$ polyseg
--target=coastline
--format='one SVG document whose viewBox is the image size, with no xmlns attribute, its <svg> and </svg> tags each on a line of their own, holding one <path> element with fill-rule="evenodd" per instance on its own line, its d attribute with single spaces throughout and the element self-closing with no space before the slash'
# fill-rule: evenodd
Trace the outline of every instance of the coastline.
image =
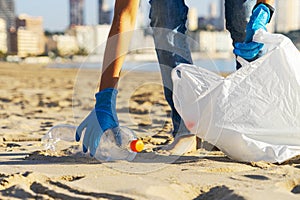
<svg viewBox="0 0 300 200">
<path fill-rule="evenodd" d="M 75 55 L 71 57 L 73 58 L 64 58 L 58 57 L 54 60 L 47 56 L 32 57 L 28 57 L 22 60 L 21 60 L 15 56 L 9 56 L 8 59 L 11 62 L 19 62 L 29 64 L 45 64 L 66 63 L 83 63 L 81 62 L 97 63 L 103 60 L 103 55 L 99 55 L 91 54 L 92 55 L 84 56 L 77 56 Z M 126 55 L 126 61 L 129 62 L 157 62 L 157 57 L 155 51 L 148 51 L 146 52 L 130 53 Z M 234 55 L 230 52 L 207 53 L 205 53 L 207 52 L 192 52 L 192 56 L 193 60 L 208 59 L 225 59 L 223 60 L 235 58 L 234 57 Z"/>
</svg>

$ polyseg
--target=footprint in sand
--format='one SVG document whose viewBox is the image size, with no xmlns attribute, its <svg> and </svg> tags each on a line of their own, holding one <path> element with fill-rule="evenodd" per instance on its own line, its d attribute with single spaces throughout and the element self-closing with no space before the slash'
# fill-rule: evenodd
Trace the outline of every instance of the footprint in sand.
<svg viewBox="0 0 300 200">
<path fill-rule="evenodd" d="M 292 179 L 288 180 L 284 182 L 279 183 L 277 184 L 278 186 L 287 190 L 294 194 L 300 195 L 300 179 Z"/>
<path fill-rule="evenodd" d="M 290 191 L 295 194 L 300 194 L 300 184 L 298 185 L 297 185 Z"/>
<path fill-rule="evenodd" d="M 239 194 L 235 194 L 235 191 L 228 188 L 227 186 L 224 185 L 220 186 L 216 186 L 209 189 L 209 191 L 203 191 L 203 193 L 194 199 L 200 200 L 215 199 L 225 199 L 240 200 L 244 200 L 244 198 L 243 197 L 238 195 Z"/>
<path fill-rule="evenodd" d="M 74 181 L 79 180 L 85 177 L 84 175 L 73 175 L 58 177 L 48 177 L 42 174 L 37 173 L 33 172 L 26 172 L 24 174 L 19 173 L 7 175 L 5 174 L 0 174 L 0 196 L 3 197 L 22 199 L 68 199 L 72 200 L 91 199 L 123 199 L 128 200 L 133 199 L 124 196 L 106 193 L 100 193 L 84 191 L 83 189 L 70 186 L 64 181 Z"/>
<path fill-rule="evenodd" d="M 85 175 L 63 175 L 65 176 L 61 176 L 59 179 L 70 182 L 82 179 L 83 178 L 85 178 Z"/>
</svg>

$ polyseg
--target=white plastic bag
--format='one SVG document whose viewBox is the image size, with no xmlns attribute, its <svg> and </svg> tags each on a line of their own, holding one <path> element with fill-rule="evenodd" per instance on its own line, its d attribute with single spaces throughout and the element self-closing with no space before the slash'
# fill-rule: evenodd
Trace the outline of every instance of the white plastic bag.
<svg viewBox="0 0 300 200">
<path fill-rule="evenodd" d="M 231 158 L 240 161 L 259 161 L 276 162 L 281 163 L 297 155 L 300 155 L 300 53 L 288 38 L 279 34 L 271 34 L 263 31 L 259 31 L 255 36 L 255 41 L 265 44 L 267 52 L 264 56 L 250 63 L 240 58 L 238 58 L 243 67 L 239 70 L 225 78 L 203 68 L 191 65 L 182 64 L 175 68 L 172 73 L 172 77 L 174 85 L 174 99 L 175 107 L 182 117 L 187 127 L 195 134 L 207 141 L 215 145 Z"/>
</svg>

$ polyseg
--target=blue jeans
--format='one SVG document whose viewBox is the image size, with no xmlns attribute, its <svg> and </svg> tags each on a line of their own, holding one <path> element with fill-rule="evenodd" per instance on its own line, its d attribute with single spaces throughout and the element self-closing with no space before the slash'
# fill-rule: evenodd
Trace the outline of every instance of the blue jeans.
<svg viewBox="0 0 300 200">
<path fill-rule="evenodd" d="M 171 77 L 171 72 L 178 64 L 183 63 L 192 64 L 192 60 L 187 37 L 185 36 L 187 15 L 188 13 L 188 8 L 183 0 L 150 0 L 151 9 L 150 12 L 150 24 L 153 30 L 153 35 L 158 59 L 160 66 L 161 73 L 163 81 L 165 97 L 172 110 L 171 114 L 173 125 L 173 135 L 175 135 L 189 132 L 174 106 L 173 99 L 173 85 Z M 243 41 L 245 36 L 245 30 L 248 19 L 250 17 L 252 9 L 256 2 L 256 0 L 225 0 L 225 9 L 226 27 L 229 31 L 234 42 Z"/>
</svg>

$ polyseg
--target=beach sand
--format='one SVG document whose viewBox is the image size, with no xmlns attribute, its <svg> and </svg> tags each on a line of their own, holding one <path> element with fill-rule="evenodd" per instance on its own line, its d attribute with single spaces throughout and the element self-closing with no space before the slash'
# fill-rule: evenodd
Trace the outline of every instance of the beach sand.
<svg viewBox="0 0 300 200">
<path fill-rule="evenodd" d="M 52 126 L 60 124 L 69 124 L 78 125 L 83 118 L 90 112 L 94 104 L 94 94 L 97 90 L 99 70 L 85 69 L 63 69 L 47 68 L 41 65 L 29 65 L 0 63 L 0 142 L 0 199 L 256 199 L 300 199 L 300 160 L 295 160 L 279 165 L 262 162 L 252 163 L 242 163 L 229 159 L 221 151 L 213 151 L 208 147 L 192 151 L 181 156 L 171 155 L 169 151 L 155 150 L 165 145 L 172 143 L 173 139 L 169 133 L 172 128 L 169 116 L 170 110 L 163 96 L 160 74 L 156 72 L 123 72 L 119 87 L 118 103 L 117 107 L 120 124 L 132 128 L 145 143 L 145 150 L 137 156 L 133 162 L 119 161 L 107 163 L 90 158 L 80 153 L 72 154 L 65 152 L 50 153 L 43 150 L 40 140 Z"/>
</svg>

